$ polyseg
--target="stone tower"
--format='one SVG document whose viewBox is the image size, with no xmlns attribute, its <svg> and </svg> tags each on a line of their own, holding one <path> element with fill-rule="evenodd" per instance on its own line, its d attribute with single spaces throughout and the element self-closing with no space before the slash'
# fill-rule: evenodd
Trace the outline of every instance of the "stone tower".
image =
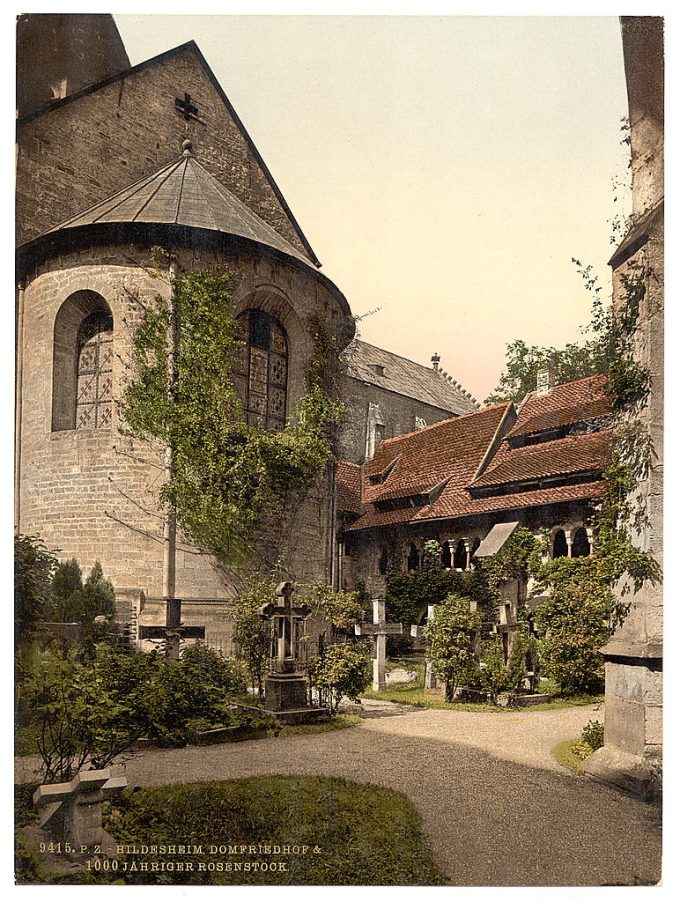
<svg viewBox="0 0 680 902">
<path fill-rule="evenodd" d="M 107 14 L 28 14 L 17 17 L 17 107 L 20 117 L 127 69 L 130 63 L 112 16 Z"/>
<path fill-rule="evenodd" d="M 630 122 L 633 204 L 631 227 L 611 260 L 615 308 L 624 302 L 626 277 L 644 272 L 645 288 L 635 340 L 635 357 L 651 376 L 651 389 L 639 422 L 652 439 L 653 455 L 648 477 L 637 487 L 649 522 L 634 541 L 663 565 L 663 464 L 664 250 L 664 179 L 664 72 L 663 19 L 656 17 L 622 17 L 621 24 Z M 639 592 L 625 595 L 624 601 L 631 602 L 630 613 L 605 648 L 606 702 L 605 746 L 586 761 L 586 767 L 594 776 L 639 792 L 655 794 L 660 784 L 662 740 L 662 585 L 646 583 Z"/>
<path fill-rule="evenodd" d="M 18 125 L 17 203 L 18 273 L 17 459 L 16 528 L 24 534 L 40 534 L 47 546 L 77 558 L 86 571 L 98 559 L 115 587 L 122 620 L 151 623 L 162 618 L 162 520 L 158 508 L 159 458 L 121 434 L 116 402 L 122 394 L 134 327 L 144 303 L 170 290 L 168 264 L 158 279 L 151 249 L 160 246 L 169 254 L 178 273 L 221 266 L 234 273 L 235 310 L 248 337 L 242 379 L 247 410 L 267 427 L 280 425 L 306 390 L 306 371 L 314 350 L 311 320 L 315 317 L 343 347 L 354 333 L 349 307 L 339 288 L 319 272 L 317 259 L 259 153 L 195 44 L 189 43 L 139 65 L 112 73 L 122 61 L 116 41 L 105 78 L 21 116 Z M 184 621 L 205 625 L 207 642 L 228 649 L 226 601 L 235 593 L 236 577 L 179 540 L 176 546 L 176 594 L 184 600 Z M 290 579 L 329 580 L 332 539 L 332 492 L 325 482 L 311 491 L 299 513 L 295 535 L 266 536 L 265 543 L 274 559 L 285 541 Z"/>
</svg>

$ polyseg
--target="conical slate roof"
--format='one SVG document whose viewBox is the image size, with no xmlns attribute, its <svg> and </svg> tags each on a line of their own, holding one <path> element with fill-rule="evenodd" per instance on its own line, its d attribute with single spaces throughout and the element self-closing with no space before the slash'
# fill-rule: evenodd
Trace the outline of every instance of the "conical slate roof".
<svg viewBox="0 0 680 902">
<path fill-rule="evenodd" d="M 105 223 L 134 223 L 165 224 L 204 229 L 247 238 L 294 257 L 309 266 L 309 261 L 292 245 L 211 175 L 193 156 L 190 141 L 184 141 L 182 156 L 154 173 L 116 192 L 88 209 L 53 228 L 47 234 L 69 229 Z"/>
</svg>

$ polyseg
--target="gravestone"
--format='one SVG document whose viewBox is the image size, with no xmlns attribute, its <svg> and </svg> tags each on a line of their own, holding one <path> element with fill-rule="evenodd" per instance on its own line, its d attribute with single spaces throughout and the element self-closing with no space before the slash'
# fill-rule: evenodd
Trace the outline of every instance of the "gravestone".
<svg viewBox="0 0 680 902">
<path fill-rule="evenodd" d="M 388 635 L 400 635 L 403 631 L 403 624 L 386 622 L 385 607 L 385 601 L 380 599 L 373 599 L 373 623 L 367 624 L 355 624 L 355 634 L 359 636 L 371 636 L 374 640 L 373 673 L 373 680 L 372 685 L 373 691 L 380 692 L 385 691 L 386 687 L 385 665 L 386 655 L 386 640 Z"/>
<path fill-rule="evenodd" d="M 437 680 L 433 670 L 431 660 L 426 657 L 425 682 L 425 689 L 435 689 L 437 686 Z M 411 636 L 414 638 L 422 638 L 423 634 L 423 626 L 416 624 L 411 625 Z M 435 611 L 436 605 L 430 604 L 427 609 L 427 620 L 428 624 L 433 619 Z"/>
<path fill-rule="evenodd" d="M 315 708 L 308 704 L 308 685 L 304 674 L 297 671 L 297 652 L 295 632 L 295 624 L 308 618 L 312 612 L 312 608 L 305 604 L 295 606 L 292 601 L 293 588 L 291 583 L 287 581 L 279 584 L 276 590 L 276 601 L 262 606 L 259 610 L 259 615 L 275 624 L 277 651 L 274 670 L 267 674 L 265 681 L 265 709 L 272 711 L 284 724 L 314 722 L 328 719 L 330 714 L 327 708 Z"/>
<path fill-rule="evenodd" d="M 96 847 L 105 848 L 107 836 L 102 825 L 102 804 L 107 793 L 127 787 L 126 777 L 112 777 L 109 769 L 79 772 L 69 783 L 45 784 L 37 789 L 33 796 L 33 803 L 39 811 L 39 824 L 56 842 L 61 843 L 65 854 L 93 854 Z"/>
</svg>

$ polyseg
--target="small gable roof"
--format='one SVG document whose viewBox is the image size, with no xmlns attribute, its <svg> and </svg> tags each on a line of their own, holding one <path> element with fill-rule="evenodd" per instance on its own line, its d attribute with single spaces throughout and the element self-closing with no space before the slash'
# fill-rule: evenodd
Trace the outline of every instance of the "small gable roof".
<svg viewBox="0 0 680 902">
<path fill-rule="evenodd" d="M 478 410 L 478 405 L 474 398 L 461 386 L 438 371 L 363 341 L 356 339 L 345 349 L 342 356 L 350 377 L 395 393 L 409 397 L 445 411 L 454 415 L 463 415 Z"/>
<path fill-rule="evenodd" d="M 540 432 L 598 417 L 611 415 L 612 411 L 611 404 L 606 390 L 607 376 L 597 375 L 556 386 L 549 391 L 541 394 L 535 391 L 528 394 L 520 406 L 517 421 L 508 434 L 508 438 Z"/>
</svg>

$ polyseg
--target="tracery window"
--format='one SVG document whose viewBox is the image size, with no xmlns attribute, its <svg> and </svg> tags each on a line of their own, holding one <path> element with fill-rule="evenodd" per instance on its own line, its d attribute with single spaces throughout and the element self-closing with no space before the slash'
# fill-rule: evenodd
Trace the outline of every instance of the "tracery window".
<svg viewBox="0 0 680 902">
<path fill-rule="evenodd" d="M 77 377 L 75 423 L 75 429 L 104 428 L 111 428 L 112 409 L 113 320 L 111 314 L 102 310 L 97 310 L 86 317 L 79 328 L 77 342 Z"/>
<path fill-rule="evenodd" d="M 241 338 L 245 345 L 236 352 L 234 367 L 234 379 L 236 391 L 244 406 L 246 422 L 264 429 L 281 429 L 285 426 L 288 365 L 288 342 L 285 332 L 279 322 L 267 312 L 252 308 L 237 318 L 241 328 Z"/>
</svg>

